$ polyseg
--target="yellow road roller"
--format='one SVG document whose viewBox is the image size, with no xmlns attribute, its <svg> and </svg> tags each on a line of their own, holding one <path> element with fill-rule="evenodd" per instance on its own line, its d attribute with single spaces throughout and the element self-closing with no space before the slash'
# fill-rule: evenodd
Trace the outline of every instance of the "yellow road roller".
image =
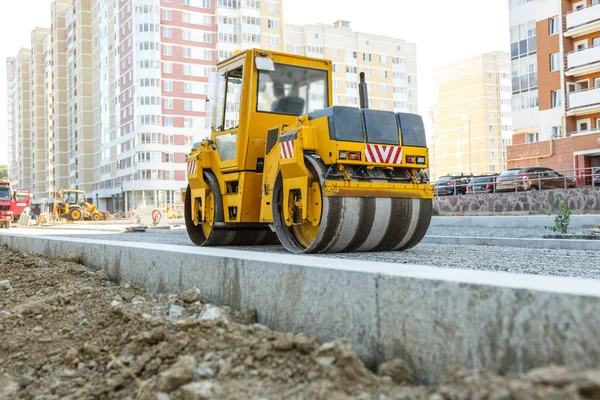
<svg viewBox="0 0 600 400">
<path fill-rule="evenodd" d="M 212 122 L 211 137 L 194 144 L 187 158 L 187 186 L 184 204 L 185 221 L 188 234 L 193 243 L 204 246 L 235 246 L 281 244 L 291 253 L 316 253 L 398 251 L 409 249 L 422 241 L 431 221 L 434 190 L 423 173 L 429 162 L 423 121 L 420 115 L 369 109 L 367 87 L 361 72 L 359 88 L 360 107 L 332 106 L 332 63 L 328 60 L 283 53 L 253 49 L 241 52 L 219 63 L 212 84 L 214 91 L 208 98 L 207 116 Z"/>
</svg>

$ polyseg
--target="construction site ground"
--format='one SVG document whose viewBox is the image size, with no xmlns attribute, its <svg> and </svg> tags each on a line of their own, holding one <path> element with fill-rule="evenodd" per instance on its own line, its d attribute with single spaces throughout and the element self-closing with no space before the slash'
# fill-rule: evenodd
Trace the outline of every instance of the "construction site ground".
<svg viewBox="0 0 600 400">
<path fill-rule="evenodd" d="M 322 344 L 309 334 L 276 332 L 256 323 L 256 310 L 234 310 L 210 305 L 196 289 L 178 295 L 161 294 L 154 296 L 125 282 L 110 282 L 104 271 L 85 268 L 74 256 L 65 255 L 55 259 L 48 259 L 0 247 L 0 399 L 162 399 L 424 399 L 428 400 L 461 399 L 519 400 L 524 399 L 600 399 L 600 370 L 574 370 L 557 366 L 547 366 L 522 374 L 510 373 L 501 375 L 494 371 L 457 371 L 432 387 L 421 387 L 404 361 L 393 360 L 377 365 L 375 357 L 358 344 L 346 342 L 342 339 Z"/>
</svg>

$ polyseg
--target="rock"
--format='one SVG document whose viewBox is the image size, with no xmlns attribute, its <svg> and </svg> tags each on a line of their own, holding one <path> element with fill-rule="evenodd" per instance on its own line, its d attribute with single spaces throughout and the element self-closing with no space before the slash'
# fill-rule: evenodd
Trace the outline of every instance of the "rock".
<svg viewBox="0 0 600 400">
<path fill-rule="evenodd" d="M 189 304 L 191 303 L 200 302 L 204 302 L 204 299 L 202 295 L 201 297 L 200 290 L 197 288 L 193 288 L 195 289 L 191 289 L 187 290 L 180 295 L 180 297 L 184 302 Z"/>
<path fill-rule="evenodd" d="M 160 326 L 155 328 L 150 331 L 145 331 L 139 334 L 135 339 L 140 343 L 148 344 L 153 345 L 158 343 L 164 340 L 166 336 L 165 334 L 164 327 Z"/>
<path fill-rule="evenodd" d="M 181 356 L 177 362 L 170 368 L 159 375 L 158 381 L 156 389 L 161 392 L 169 393 L 174 390 L 191 381 L 193 378 L 194 371 L 196 367 L 196 359 L 192 356 Z"/>
<path fill-rule="evenodd" d="M 499 392 L 491 394 L 489 398 L 491 400 L 512 400 L 513 398 L 512 393 L 511 395 L 510 391 L 501 391 L 503 392 Z"/>
<path fill-rule="evenodd" d="M 215 306 L 207 305 L 202 312 L 198 320 L 207 321 L 221 321 L 229 324 L 229 320 L 225 312 L 220 308 Z"/>
<path fill-rule="evenodd" d="M 131 355 L 125 355 L 120 357 L 119 356 L 119 361 L 125 365 L 129 365 L 133 362 L 133 358 L 135 358 Z"/>
<path fill-rule="evenodd" d="M 381 376 L 388 376 L 392 378 L 396 383 L 401 384 L 413 384 L 414 382 L 413 373 L 404 360 L 399 359 L 395 359 L 384 363 L 379 366 L 378 373 Z"/>
<path fill-rule="evenodd" d="M 119 301 L 117 302 L 122 302 L 124 301 L 122 297 L 121 296 L 117 294 L 114 298 L 114 300 Z"/>
<path fill-rule="evenodd" d="M 158 392 L 160 393 L 156 393 L 155 398 L 157 400 L 171 400 L 171 398 L 168 394 Z"/>
<path fill-rule="evenodd" d="M 118 301 L 116 300 L 112 300 L 114 301 L 111 301 L 110 306 L 112 308 L 116 308 L 120 306 L 122 304 Z"/>
<path fill-rule="evenodd" d="M 252 325 L 256 323 L 257 319 L 257 310 L 254 308 L 247 308 L 240 311 L 233 312 L 233 320 L 237 323 L 244 325 Z"/>
<path fill-rule="evenodd" d="M 289 351 L 293 349 L 294 345 L 295 336 L 293 333 L 289 332 L 282 335 L 281 335 L 274 341 L 273 346 L 276 350 L 281 351 Z"/>
<path fill-rule="evenodd" d="M 100 348 L 94 344 L 86 343 L 84 345 L 84 353 L 88 355 L 93 356 L 98 355 L 100 352 Z"/>
<path fill-rule="evenodd" d="M 10 293 L 14 292 L 14 290 L 11 285 L 9 280 L 0 280 L 0 291 L 4 291 L 8 293 Z"/>
<path fill-rule="evenodd" d="M 78 349 L 74 348 L 70 348 L 67 352 L 64 358 L 65 365 L 66 364 L 70 364 L 77 357 L 78 353 Z"/>
<path fill-rule="evenodd" d="M 4 310 L 0 310 L 0 319 L 3 318 L 7 318 L 13 315 L 8 311 Z"/>
<path fill-rule="evenodd" d="M 358 344 L 354 344 L 354 348 L 359 358 L 366 368 L 373 370 L 375 369 L 376 360 L 375 356 L 366 346 Z"/>
<path fill-rule="evenodd" d="M 169 313 L 169 317 L 176 318 L 180 317 L 183 313 L 185 310 L 185 308 L 180 306 L 175 305 L 171 305 L 169 308 L 168 315 Z"/>
<path fill-rule="evenodd" d="M 566 367 L 551 366 L 549 367 L 544 367 L 531 370 L 527 375 L 530 380 L 536 383 L 553 386 L 560 387 L 566 386 L 572 382 L 574 378 L 574 374 Z"/>
<path fill-rule="evenodd" d="M 196 382 L 185 385 L 181 388 L 183 400 L 199 400 L 212 399 L 219 395 L 220 389 L 218 385 L 214 383 L 207 381 L 201 382 Z"/>
<path fill-rule="evenodd" d="M 210 363 L 201 363 L 198 367 L 194 372 L 194 377 L 195 379 L 202 378 L 210 378 L 208 379 L 215 377 L 216 374 Z"/>
<path fill-rule="evenodd" d="M 294 374 L 292 370 L 288 368 L 286 368 L 281 374 L 280 376 L 285 378 L 289 378 L 293 376 Z"/>
<path fill-rule="evenodd" d="M 318 346 L 318 342 L 315 337 L 303 335 L 299 335 L 294 337 L 293 342 L 295 348 L 300 352 L 304 354 L 310 354 Z"/>
<path fill-rule="evenodd" d="M 124 287 L 120 289 L 118 293 L 124 301 L 128 301 L 132 300 L 135 296 L 135 292 L 130 288 L 124 288 Z"/>
<path fill-rule="evenodd" d="M 336 359 L 335 357 L 331 356 L 327 357 L 317 357 L 316 360 L 317 364 L 324 366 L 327 366 L 332 365 L 335 363 Z"/>
<path fill-rule="evenodd" d="M 19 379 L 19 385 L 21 388 L 25 388 L 34 382 L 34 380 L 31 376 L 27 375 L 22 375 Z"/>
<path fill-rule="evenodd" d="M 145 302 L 147 300 L 144 297 L 140 296 L 135 296 L 131 301 L 132 304 L 140 304 Z"/>
</svg>

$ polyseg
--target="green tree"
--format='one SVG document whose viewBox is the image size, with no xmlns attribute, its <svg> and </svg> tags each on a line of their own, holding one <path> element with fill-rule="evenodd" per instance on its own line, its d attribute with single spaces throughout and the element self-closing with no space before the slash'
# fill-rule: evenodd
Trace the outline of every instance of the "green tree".
<svg viewBox="0 0 600 400">
<path fill-rule="evenodd" d="M 8 169 L 7 165 L 0 165 L 0 180 L 8 180 Z"/>
</svg>

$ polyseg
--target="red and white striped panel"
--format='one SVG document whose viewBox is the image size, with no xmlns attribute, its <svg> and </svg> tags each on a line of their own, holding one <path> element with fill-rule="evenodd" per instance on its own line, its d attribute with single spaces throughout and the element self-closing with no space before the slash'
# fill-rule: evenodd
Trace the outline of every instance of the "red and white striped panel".
<svg viewBox="0 0 600 400">
<path fill-rule="evenodd" d="M 191 175 L 196 174 L 196 161 L 194 160 L 190 161 L 188 163 L 187 171 L 188 175 Z"/>
<path fill-rule="evenodd" d="M 402 164 L 402 147 L 394 146 L 383 145 L 367 144 L 365 154 L 367 163 L 368 162 L 399 165 Z"/>
<path fill-rule="evenodd" d="M 284 159 L 290 159 L 294 157 L 294 142 L 292 141 L 284 141 L 280 143 L 281 149 L 281 158 Z"/>
</svg>

